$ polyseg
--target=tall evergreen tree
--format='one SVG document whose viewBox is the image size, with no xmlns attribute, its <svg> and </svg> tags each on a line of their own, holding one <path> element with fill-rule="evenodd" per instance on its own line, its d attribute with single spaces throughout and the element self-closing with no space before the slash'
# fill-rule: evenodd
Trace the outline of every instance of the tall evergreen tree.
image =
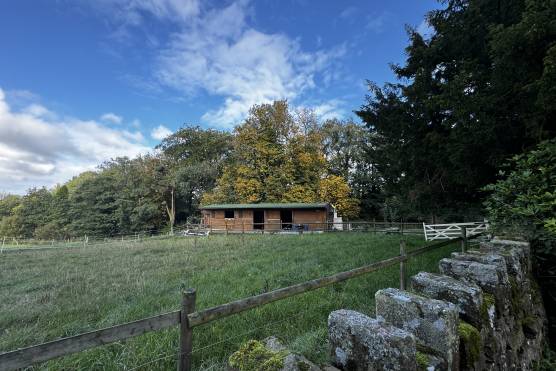
<svg viewBox="0 0 556 371">
<path fill-rule="evenodd" d="M 398 197 L 411 208 L 406 213 L 463 217 L 463 211 L 479 207 L 483 195 L 478 190 L 495 179 L 496 169 L 510 156 L 532 147 L 541 140 L 553 137 L 556 131 L 554 95 L 556 28 L 556 0 L 450 0 L 444 2 L 445 8 L 428 13 L 427 20 L 435 32 L 427 40 L 415 30 L 408 29 L 410 44 L 406 49 L 408 57 L 404 66 L 393 66 L 393 70 L 400 82 L 387 84 L 382 88 L 370 83 L 370 93 L 365 104 L 358 113 L 373 134 L 371 138 L 372 151 L 368 160 L 375 165 L 384 181 L 386 197 Z"/>
</svg>

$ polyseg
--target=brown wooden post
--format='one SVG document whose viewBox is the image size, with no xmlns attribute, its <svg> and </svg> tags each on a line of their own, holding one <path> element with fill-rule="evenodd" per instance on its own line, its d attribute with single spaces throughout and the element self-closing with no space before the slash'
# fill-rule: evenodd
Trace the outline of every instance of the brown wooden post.
<svg viewBox="0 0 556 371">
<path fill-rule="evenodd" d="M 189 326 L 188 314 L 193 313 L 195 309 L 196 292 L 195 289 L 188 289 L 182 292 L 182 304 L 180 314 L 180 351 L 178 359 L 178 371 L 190 371 L 192 366 L 192 340 L 193 328 Z"/>
<path fill-rule="evenodd" d="M 400 244 L 400 256 L 405 259 L 400 260 L 400 288 L 401 290 L 405 290 L 406 270 L 405 260 L 406 256 L 405 247 L 405 241 L 401 239 Z"/>
<path fill-rule="evenodd" d="M 461 226 L 461 239 L 462 237 L 461 244 L 461 249 L 462 253 L 466 253 L 467 252 L 468 244 L 467 238 L 466 227 L 465 226 Z"/>
</svg>

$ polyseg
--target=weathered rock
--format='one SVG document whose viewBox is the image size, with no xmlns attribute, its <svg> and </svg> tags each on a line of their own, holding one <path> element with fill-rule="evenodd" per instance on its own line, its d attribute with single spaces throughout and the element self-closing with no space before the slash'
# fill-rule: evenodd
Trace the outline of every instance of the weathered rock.
<svg viewBox="0 0 556 371">
<path fill-rule="evenodd" d="M 415 338 L 412 334 L 387 324 L 382 320 L 374 319 L 355 311 L 347 310 L 339 310 L 331 313 L 328 318 L 329 340 L 331 356 L 334 364 L 344 370 L 354 371 L 393 370 L 416 370 L 416 343 Z"/>
<path fill-rule="evenodd" d="M 381 316 L 389 323 L 415 335 L 419 343 L 445 357 L 449 369 L 457 369 L 459 346 L 459 337 L 457 329 L 459 319 L 457 307 L 453 304 L 446 301 L 431 299 L 393 288 L 376 291 L 375 298 L 377 316 Z"/>
<path fill-rule="evenodd" d="M 461 281 L 449 276 L 436 274 L 425 272 L 421 272 L 411 278 L 412 289 L 419 294 L 434 299 L 447 301 L 456 305 L 461 319 L 480 329 L 483 325 L 484 321 L 483 293 L 480 287 L 475 284 Z"/>
<path fill-rule="evenodd" d="M 268 349 L 277 352 L 283 352 L 287 353 L 283 361 L 283 366 L 280 371 L 321 371 L 321 368 L 311 362 L 305 357 L 299 354 L 289 352 L 285 346 L 281 343 L 277 337 L 273 336 L 266 338 L 263 342 Z"/>
<path fill-rule="evenodd" d="M 447 369 L 446 361 L 442 358 L 434 355 L 418 351 L 416 357 L 418 370 L 437 371 L 443 371 Z"/>
<path fill-rule="evenodd" d="M 439 264 L 439 269 L 442 274 L 450 276 L 457 279 L 476 284 L 482 288 L 486 292 L 503 299 L 509 288 L 509 282 L 507 274 L 504 274 L 505 271 L 501 270 L 499 266 L 491 264 L 485 264 L 480 262 L 456 259 L 442 259 Z"/>
<path fill-rule="evenodd" d="M 530 247 L 528 242 L 517 241 L 519 242 L 504 240 L 493 240 L 488 242 L 484 242 L 480 244 L 480 250 L 483 252 L 492 252 L 497 253 L 503 256 L 505 260 L 508 273 L 520 281 L 526 278 L 526 274 L 531 271 Z"/>
</svg>

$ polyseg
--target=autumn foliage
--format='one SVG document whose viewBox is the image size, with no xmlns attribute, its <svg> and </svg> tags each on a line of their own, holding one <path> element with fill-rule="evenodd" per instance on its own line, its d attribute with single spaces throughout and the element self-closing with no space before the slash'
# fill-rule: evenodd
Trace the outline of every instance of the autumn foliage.
<svg viewBox="0 0 556 371">
<path fill-rule="evenodd" d="M 269 202 L 328 202 L 335 206 L 340 214 L 345 217 L 355 217 L 359 211 L 358 201 L 351 197 L 351 190 L 345 178 L 330 173 L 324 151 L 324 138 L 322 130 L 313 113 L 304 110 L 294 113 L 290 112 L 287 101 L 277 101 L 272 104 L 257 105 L 252 108 L 248 117 L 243 123 L 235 128 L 232 151 L 215 188 L 203 196 L 202 203 L 246 203 Z"/>
</svg>

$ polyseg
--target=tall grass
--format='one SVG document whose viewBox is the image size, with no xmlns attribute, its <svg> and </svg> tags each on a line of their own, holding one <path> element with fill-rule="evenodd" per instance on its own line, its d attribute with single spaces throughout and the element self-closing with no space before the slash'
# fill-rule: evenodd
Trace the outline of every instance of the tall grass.
<svg viewBox="0 0 556 371">
<path fill-rule="evenodd" d="M 296 235 L 236 235 L 196 238 L 175 238 L 139 242 L 127 241 L 81 248 L 13 251 L 0 255 L 0 351 L 5 351 L 178 309 L 181 298 L 180 287 L 193 287 L 197 289 L 197 308 L 204 308 L 353 268 L 398 255 L 400 236 L 365 233 L 332 233 Z M 290 347 L 318 363 L 327 362 L 326 319 L 331 310 L 348 308 L 374 315 L 374 291 L 386 287 L 396 287 L 399 283 L 399 268 L 395 266 L 336 285 L 284 300 L 196 328 L 194 332 L 194 364 L 197 369 L 222 369 L 227 357 L 245 340 L 276 334 Z M 101 370 L 134 369 L 175 369 L 178 343 L 177 328 L 147 334 L 127 341 L 101 347 L 38 365 L 36 369 L 97 369 Z M 436 271 L 438 260 L 457 248 L 457 243 L 412 259 L 407 266 L 411 275 L 420 270 Z M 406 236 L 408 251 L 424 244 L 423 238 Z"/>
</svg>

